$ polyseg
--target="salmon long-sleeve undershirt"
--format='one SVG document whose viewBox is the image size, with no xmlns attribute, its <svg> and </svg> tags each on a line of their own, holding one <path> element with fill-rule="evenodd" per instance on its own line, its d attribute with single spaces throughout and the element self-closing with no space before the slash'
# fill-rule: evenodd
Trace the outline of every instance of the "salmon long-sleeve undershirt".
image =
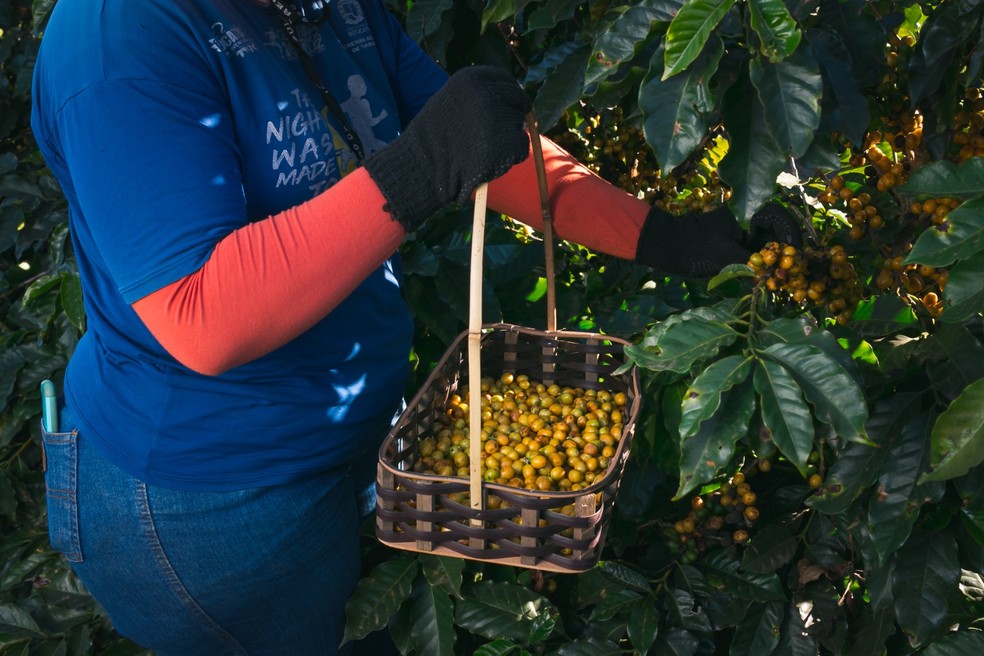
<svg viewBox="0 0 984 656">
<path fill-rule="evenodd" d="M 240 228 L 218 242 L 208 260 L 199 269 L 135 302 L 132 307 L 156 339 L 177 361 L 200 373 L 213 376 L 262 356 L 292 340 L 323 318 L 397 250 L 407 233 L 384 209 L 385 200 L 372 178 L 361 167 L 321 194 L 300 205 Z M 558 237 L 619 258 L 633 259 L 649 205 L 600 178 L 551 141 L 541 137 L 555 232 Z M 489 207 L 539 230 L 543 228 L 538 184 L 532 156 L 489 184 Z"/>
</svg>

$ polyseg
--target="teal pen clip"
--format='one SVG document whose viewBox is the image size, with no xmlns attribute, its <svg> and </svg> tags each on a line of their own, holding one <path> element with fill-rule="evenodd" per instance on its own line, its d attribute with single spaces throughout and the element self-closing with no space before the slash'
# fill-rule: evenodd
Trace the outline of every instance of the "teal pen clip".
<svg viewBox="0 0 984 656">
<path fill-rule="evenodd" d="M 50 380 L 46 379 L 41 382 L 42 414 L 42 419 L 43 425 L 46 431 L 53 433 L 58 431 L 58 419 L 57 400 L 54 383 Z"/>
</svg>

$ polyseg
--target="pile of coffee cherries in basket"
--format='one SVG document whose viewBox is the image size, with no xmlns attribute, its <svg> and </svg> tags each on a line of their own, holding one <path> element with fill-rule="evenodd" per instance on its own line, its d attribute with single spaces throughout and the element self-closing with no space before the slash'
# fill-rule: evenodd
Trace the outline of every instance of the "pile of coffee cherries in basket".
<svg viewBox="0 0 984 656">
<path fill-rule="evenodd" d="M 577 492 L 603 477 L 616 451 L 623 429 L 623 417 L 626 413 L 626 393 L 550 385 L 507 372 L 496 378 L 483 378 L 481 382 L 481 473 L 484 481 L 535 491 Z M 471 397 L 469 389 L 462 389 L 459 394 L 452 395 L 444 411 L 436 420 L 426 436 L 418 441 L 418 457 L 413 467 L 414 472 L 468 478 L 470 473 L 468 420 Z"/>
</svg>

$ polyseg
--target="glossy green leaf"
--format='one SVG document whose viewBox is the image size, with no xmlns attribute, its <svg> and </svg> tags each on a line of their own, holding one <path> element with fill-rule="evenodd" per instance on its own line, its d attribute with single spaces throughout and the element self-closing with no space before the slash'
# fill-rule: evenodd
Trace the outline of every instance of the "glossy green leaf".
<svg viewBox="0 0 984 656">
<path fill-rule="evenodd" d="M 860 618 L 852 625 L 844 652 L 844 656 L 879 656 L 884 654 L 886 640 L 895 633 L 895 617 L 894 610 L 890 607 L 875 607 L 871 603 L 862 608 Z"/>
<path fill-rule="evenodd" d="M 914 311 L 902 299 L 895 295 L 878 295 L 873 298 L 862 300 L 856 308 L 852 324 L 863 337 L 875 337 L 887 335 L 899 332 L 915 324 L 917 320 Z"/>
<path fill-rule="evenodd" d="M 66 316 L 74 327 L 80 332 L 85 331 L 85 314 L 83 302 L 83 297 L 80 279 L 78 275 L 74 273 L 67 273 L 62 275 L 59 293 L 59 299 Z"/>
<path fill-rule="evenodd" d="M 677 627 L 673 627 L 663 633 L 658 637 L 654 652 L 655 656 L 695 656 L 697 655 L 700 644 L 696 636 L 681 628 Z"/>
<path fill-rule="evenodd" d="M 423 554 L 419 554 L 419 558 L 423 572 L 429 584 L 444 591 L 448 595 L 459 598 L 461 597 L 461 588 L 465 561 L 463 559 Z"/>
<path fill-rule="evenodd" d="M 720 39 L 712 38 L 692 69 L 666 80 L 661 79 L 663 50 L 659 49 L 654 53 L 650 63 L 650 68 L 643 80 L 639 92 L 639 106 L 644 118 L 643 128 L 646 141 L 652 146 L 662 171 L 671 171 L 688 158 L 702 142 L 707 132 L 706 114 L 711 110 L 711 93 L 708 86 L 712 75 L 723 53 L 723 46 Z"/>
<path fill-rule="evenodd" d="M 580 0 L 553 0 L 547 3 L 541 3 L 531 12 L 527 21 L 526 34 L 535 30 L 552 28 L 563 21 L 570 19 L 574 14 L 581 2 Z"/>
<path fill-rule="evenodd" d="M 920 479 L 921 483 L 932 481 L 943 481 L 963 475 L 973 467 L 984 461 L 984 378 L 967 386 L 964 390 L 937 419 L 931 434 L 931 470 Z"/>
<path fill-rule="evenodd" d="M 390 618 L 411 594 L 412 583 L 418 572 L 418 562 L 415 558 L 399 557 L 381 563 L 372 570 L 369 575 L 359 581 L 353 594 L 347 602 L 345 611 L 347 620 L 342 644 L 362 638 L 372 632 L 384 627 Z"/>
<path fill-rule="evenodd" d="M 926 490 L 916 484 L 927 458 L 929 417 L 923 413 L 906 424 L 898 441 L 892 448 L 891 457 L 886 460 L 877 482 L 877 490 L 870 498 L 868 506 L 868 529 L 873 548 L 879 563 L 883 563 L 889 555 L 893 553 L 907 540 L 927 494 Z"/>
<path fill-rule="evenodd" d="M 506 21 L 512 18 L 516 11 L 516 0 L 490 0 L 486 5 L 482 12 L 481 23 L 481 28 L 483 32 L 490 23 L 497 23 L 502 21 Z"/>
<path fill-rule="evenodd" d="M 44 634 L 35 620 L 28 611 L 13 604 L 5 603 L 0 605 L 0 635 L 38 637 L 43 637 Z"/>
<path fill-rule="evenodd" d="M 710 583 L 719 588 L 745 600 L 758 602 L 767 601 L 785 601 L 785 595 L 778 576 L 774 574 L 753 574 L 743 571 L 739 560 L 730 555 L 726 551 L 718 550 L 707 555 L 705 562 L 705 572 Z"/>
<path fill-rule="evenodd" d="M 807 633 L 803 617 L 801 616 L 798 608 L 794 606 L 788 607 L 784 620 L 779 643 L 774 654 L 785 656 L 816 656 L 818 652 L 817 638 Z"/>
<path fill-rule="evenodd" d="M 920 235 L 906 259 L 906 263 L 918 263 L 938 267 L 948 266 L 958 260 L 966 259 L 984 250 L 984 198 L 978 198 L 965 202 L 948 214 L 946 223 L 926 230 Z"/>
<path fill-rule="evenodd" d="M 893 189 L 907 198 L 914 199 L 921 196 L 942 197 L 952 197 L 968 199 L 984 195 L 984 158 L 975 157 L 958 164 L 945 160 L 927 163 L 914 169 L 904 184 Z"/>
<path fill-rule="evenodd" d="M 406 18 L 406 29 L 408 33 L 415 41 L 420 42 L 440 28 L 443 13 L 453 7 L 453 0 L 415 0 L 410 8 Z"/>
<path fill-rule="evenodd" d="M 700 54 L 714 29 L 734 4 L 735 0 L 688 0 L 670 23 L 665 39 L 665 63 L 662 77 L 666 79 L 686 69 Z"/>
<path fill-rule="evenodd" d="M 941 323 L 933 335 L 924 340 L 924 347 L 920 354 L 925 358 L 926 372 L 933 390 L 938 393 L 943 401 L 949 402 L 956 398 L 968 385 L 984 377 L 984 344 L 963 325 L 955 324 Z"/>
<path fill-rule="evenodd" d="M 947 599 L 955 590 L 961 574 L 957 559 L 957 544 L 949 534 L 923 532 L 914 534 L 899 551 L 893 576 L 893 585 L 897 620 L 911 645 L 918 648 L 941 626 L 947 615 Z"/>
<path fill-rule="evenodd" d="M 722 396 L 723 401 L 719 411 L 709 419 L 703 422 L 695 435 L 681 441 L 680 476 L 679 486 L 673 498 L 677 501 L 698 487 L 714 478 L 722 468 L 726 467 L 731 460 L 738 440 L 748 433 L 750 422 L 755 410 L 755 398 L 754 389 L 751 384 L 740 384 Z"/>
<path fill-rule="evenodd" d="M 689 387 L 682 403 L 682 413 L 680 423 L 680 437 L 685 439 L 695 435 L 702 422 L 712 416 L 720 408 L 722 394 L 747 378 L 751 372 L 753 359 L 732 354 L 716 361 L 700 372 Z"/>
<path fill-rule="evenodd" d="M 727 281 L 745 277 L 754 277 L 754 272 L 750 267 L 745 264 L 732 264 L 726 266 L 717 274 L 708 281 L 707 288 L 709 292 Z"/>
<path fill-rule="evenodd" d="M 764 527 L 753 535 L 750 544 L 746 547 L 742 556 L 742 566 L 743 570 L 752 574 L 767 574 L 777 571 L 791 561 L 799 546 L 799 541 L 787 528 L 778 524 L 771 524 Z"/>
<path fill-rule="evenodd" d="M 644 351 L 638 346 L 627 347 L 626 352 L 642 366 L 657 371 L 687 372 L 697 361 L 714 356 L 721 348 L 734 342 L 737 338 L 737 332 L 730 326 L 722 322 L 704 320 L 694 314 L 681 321 L 672 323 L 663 332 L 656 343 Z"/>
<path fill-rule="evenodd" d="M 554 656 L 624 656 L 624 650 L 616 644 L 608 640 L 594 637 L 576 639 L 566 643 L 551 655 Z"/>
<path fill-rule="evenodd" d="M 480 647 L 474 651 L 473 656 L 517 656 L 521 647 L 512 641 L 504 639 L 497 639 Z"/>
<path fill-rule="evenodd" d="M 934 641 L 923 650 L 919 652 L 920 656 L 978 656 L 984 652 L 984 631 L 978 630 L 961 630 L 949 633 Z"/>
<path fill-rule="evenodd" d="M 772 344 L 761 353 L 780 364 L 793 376 L 809 402 L 813 405 L 817 418 L 833 427 L 838 435 L 851 441 L 868 442 L 864 425 L 868 417 L 868 413 L 863 390 L 838 362 L 818 348 L 810 344 Z"/>
<path fill-rule="evenodd" d="M 964 321 L 973 317 L 984 310 L 984 252 L 956 263 L 950 271 L 948 281 L 943 296 L 946 304 L 944 312 L 940 316 L 940 320 L 953 323 Z"/>
<path fill-rule="evenodd" d="M 918 398 L 911 394 L 896 394 L 876 403 L 866 426 L 869 438 L 876 446 L 854 443 L 848 444 L 835 460 L 826 474 L 823 486 L 812 496 L 805 501 L 806 505 L 833 516 L 845 512 L 864 491 L 876 481 L 900 436 L 904 427 L 911 419 L 918 408 Z"/>
<path fill-rule="evenodd" d="M 863 143 L 864 135 L 871 121 L 868 100 L 859 87 L 854 75 L 852 58 L 850 52 L 838 33 L 826 29 L 814 28 L 807 31 L 806 40 L 812 48 L 823 75 L 824 83 L 829 84 L 832 94 L 828 104 L 822 107 L 821 121 L 831 120 L 835 128 L 838 129 L 854 143 Z M 825 92 L 825 97 L 821 99 L 822 104 L 828 99 Z"/>
<path fill-rule="evenodd" d="M 823 90 L 822 80 L 818 65 L 809 49 L 804 47 L 777 63 L 754 58 L 750 64 L 750 76 L 764 109 L 764 116 L 777 145 L 787 156 L 798 157 L 805 153 L 813 139 L 820 120 L 820 110 L 819 103 Z"/>
<path fill-rule="evenodd" d="M 564 111 L 579 100 L 584 89 L 584 76 L 591 47 L 584 45 L 574 50 L 547 75 L 534 100 L 533 110 L 536 117 L 539 130 L 545 132 L 555 125 Z"/>
<path fill-rule="evenodd" d="M 609 560 L 600 562 L 596 569 L 607 579 L 626 589 L 630 590 L 643 595 L 648 595 L 652 593 L 651 585 L 646 576 L 635 567 L 621 562 Z"/>
<path fill-rule="evenodd" d="M 762 53 L 771 61 L 779 61 L 792 54 L 796 49 L 800 42 L 802 35 L 796 22 L 790 14 L 782 0 L 747 0 L 751 27 L 762 41 L 759 45 Z"/>
<path fill-rule="evenodd" d="M 806 477 L 807 460 L 813 447 L 814 433 L 812 417 L 804 399 L 801 389 L 792 376 L 783 366 L 770 360 L 760 360 L 753 377 L 755 388 L 759 396 L 763 421 L 779 451 Z"/>
<path fill-rule="evenodd" d="M 668 620 L 684 629 L 696 637 L 702 642 L 707 643 L 713 642 L 713 631 L 710 620 L 706 612 L 699 604 L 691 592 L 680 589 L 673 589 L 665 596 Z"/>
<path fill-rule="evenodd" d="M 484 637 L 492 639 L 501 637 L 511 639 L 524 643 L 528 640 L 534 627 L 534 619 L 542 613 L 552 613 L 552 607 L 546 598 L 521 585 L 504 582 L 483 582 L 467 588 L 463 591 L 464 598 L 457 602 L 455 608 L 455 623 L 462 628 Z"/>
<path fill-rule="evenodd" d="M 666 16 L 661 3 L 649 1 L 631 4 L 623 10 L 594 38 L 593 47 L 586 71 L 585 85 L 590 86 L 604 80 L 618 70 L 619 64 L 632 58 L 637 51 L 644 46 L 655 24 Z"/>
<path fill-rule="evenodd" d="M 777 142 L 766 122 L 765 109 L 746 75 L 729 88 L 724 97 L 722 111 L 725 127 L 729 135 L 729 150 L 719 165 L 719 176 L 733 190 L 729 205 L 742 225 L 748 226 L 754 213 L 776 193 L 777 178 L 787 164 L 787 156 Z"/>
<path fill-rule="evenodd" d="M 418 578 L 414 584 L 410 602 L 411 634 L 418 653 L 439 656 L 454 656 L 456 636 L 454 626 L 454 613 L 451 599 L 445 591 L 433 586 L 424 578 Z"/>
<path fill-rule="evenodd" d="M 758 656 L 766 654 L 772 654 L 779 642 L 781 629 L 785 611 L 785 604 L 780 601 L 772 601 L 764 603 L 757 603 L 751 606 L 747 615 L 737 626 L 729 647 L 728 656 Z"/>
<path fill-rule="evenodd" d="M 625 617 L 635 608 L 646 600 L 646 596 L 632 590 L 620 589 L 598 600 L 590 615 L 592 621 L 603 621 L 618 617 Z"/>
<path fill-rule="evenodd" d="M 635 650 L 642 656 L 646 655 L 658 636 L 660 621 L 660 613 L 653 603 L 648 601 L 637 604 L 632 612 L 625 627 L 630 641 Z"/>
</svg>

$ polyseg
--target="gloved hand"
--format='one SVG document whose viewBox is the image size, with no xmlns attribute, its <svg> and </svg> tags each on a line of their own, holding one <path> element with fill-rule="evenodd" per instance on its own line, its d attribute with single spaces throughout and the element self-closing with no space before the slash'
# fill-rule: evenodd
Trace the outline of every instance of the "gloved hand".
<svg viewBox="0 0 984 656">
<path fill-rule="evenodd" d="M 427 218 L 451 202 L 464 203 L 478 185 L 496 178 L 527 157 L 530 143 L 523 123 L 530 108 L 529 100 L 519 83 L 504 70 L 486 66 L 465 68 L 451 76 L 445 86 L 428 101 L 403 134 L 386 147 L 367 158 L 364 165 L 386 200 L 385 209 L 408 231 L 413 231 Z"/>
<path fill-rule="evenodd" d="M 770 241 L 777 241 L 801 247 L 802 237 L 797 220 L 778 203 L 769 203 L 753 216 L 749 232 L 743 231 L 726 205 L 699 215 L 689 214 L 677 217 L 654 207 L 650 211 L 643 226 L 637 247 L 636 261 L 665 273 L 693 277 L 706 277 L 717 273 L 726 265 L 747 262 L 753 250 L 757 250 Z"/>
</svg>

